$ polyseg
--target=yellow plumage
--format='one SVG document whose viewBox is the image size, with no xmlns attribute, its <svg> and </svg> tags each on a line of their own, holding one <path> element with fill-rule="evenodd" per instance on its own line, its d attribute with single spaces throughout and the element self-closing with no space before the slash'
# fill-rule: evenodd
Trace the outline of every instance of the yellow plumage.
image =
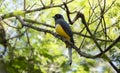
<svg viewBox="0 0 120 73">
<path fill-rule="evenodd" d="M 55 28 L 57 33 L 65 38 L 70 41 L 70 37 L 64 30 L 60 24 L 57 24 Z"/>
</svg>

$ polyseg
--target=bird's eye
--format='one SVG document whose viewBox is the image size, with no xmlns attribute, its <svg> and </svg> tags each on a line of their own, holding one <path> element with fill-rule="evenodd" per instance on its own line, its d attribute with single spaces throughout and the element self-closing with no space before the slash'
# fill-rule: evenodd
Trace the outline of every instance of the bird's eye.
<svg viewBox="0 0 120 73">
<path fill-rule="evenodd" d="M 57 15 L 58 18 L 61 16 Z"/>
</svg>

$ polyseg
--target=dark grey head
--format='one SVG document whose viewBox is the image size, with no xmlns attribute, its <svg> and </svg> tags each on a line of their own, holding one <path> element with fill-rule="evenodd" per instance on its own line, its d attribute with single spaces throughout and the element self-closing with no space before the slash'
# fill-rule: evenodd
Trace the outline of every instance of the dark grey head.
<svg viewBox="0 0 120 73">
<path fill-rule="evenodd" d="M 53 17 L 55 20 L 60 19 L 64 19 L 62 15 L 61 14 L 57 14 L 54 16 Z"/>
</svg>

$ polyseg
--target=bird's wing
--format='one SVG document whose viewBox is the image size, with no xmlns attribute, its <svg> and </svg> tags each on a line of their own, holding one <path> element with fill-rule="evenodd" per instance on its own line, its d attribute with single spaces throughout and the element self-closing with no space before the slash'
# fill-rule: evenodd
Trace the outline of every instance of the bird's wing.
<svg viewBox="0 0 120 73">
<path fill-rule="evenodd" d="M 60 24 L 66 33 L 71 37 L 73 37 L 73 34 L 68 23 L 66 21 L 62 20 L 58 20 L 57 24 Z"/>
</svg>

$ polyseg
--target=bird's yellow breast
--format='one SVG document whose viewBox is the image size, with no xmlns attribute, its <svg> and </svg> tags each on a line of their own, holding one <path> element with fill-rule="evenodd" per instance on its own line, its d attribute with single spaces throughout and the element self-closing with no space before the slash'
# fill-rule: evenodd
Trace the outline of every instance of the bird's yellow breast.
<svg viewBox="0 0 120 73">
<path fill-rule="evenodd" d="M 55 29 L 58 34 L 62 36 L 68 40 L 70 40 L 70 36 L 66 33 L 60 24 L 56 24 L 56 25 Z"/>
</svg>

